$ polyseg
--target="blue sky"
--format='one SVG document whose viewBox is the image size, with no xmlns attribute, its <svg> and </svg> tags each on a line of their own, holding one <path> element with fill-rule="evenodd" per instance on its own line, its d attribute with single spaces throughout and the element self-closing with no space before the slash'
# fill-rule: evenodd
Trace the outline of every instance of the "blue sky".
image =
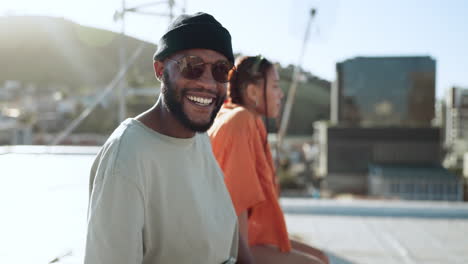
<svg viewBox="0 0 468 264">
<path fill-rule="evenodd" d="M 209 0 L 185 0 L 186 12 L 191 13 L 202 11 L 211 13 L 231 32 L 235 51 L 247 54 L 261 54 L 283 64 L 297 63 L 310 8 L 317 7 L 317 14 L 313 22 L 303 61 L 304 68 L 321 77 L 330 80 L 335 80 L 335 63 L 356 56 L 427 55 L 437 60 L 437 94 L 440 98 L 446 89 L 453 85 L 468 87 L 468 1 L 460 0 L 443 1 L 439 0 L 345 0 L 292 0 L 288 1 L 272 0 L 241 0 L 231 1 Z M 12 14 L 21 15 L 45 15 L 60 16 L 81 24 L 119 31 L 121 25 L 112 18 L 115 10 L 121 7 L 122 0 L 40 0 L 2 0 L 0 4 L 0 15 Z M 129 14 L 126 21 L 126 30 L 127 34 L 156 43 L 168 24 L 168 19 L 163 17 L 152 17 L 134 14 Z M 131 6 L 152 1 L 153 0 L 126 0 L 127 6 Z M 175 11 L 180 13 L 180 7 L 185 1 L 176 1 L 178 7 Z M 151 11 L 162 11 L 152 7 Z"/>
</svg>

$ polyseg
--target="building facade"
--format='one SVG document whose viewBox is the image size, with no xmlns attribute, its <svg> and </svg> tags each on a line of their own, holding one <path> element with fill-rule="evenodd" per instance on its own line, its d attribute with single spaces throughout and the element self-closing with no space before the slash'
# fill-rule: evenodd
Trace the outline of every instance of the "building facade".
<svg viewBox="0 0 468 264">
<path fill-rule="evenodd" d="M 463 167 L 463 157 L 464 153 L 468 152 L 468 88 L 453 87 L 448 90 L 445 103 L 445 121 L 444 146 L 447 153 L 444 162 L 445 166 L 459 169 Z"/>
<path fill-rule="evenodd" d="M 364 127 L 386 126 L 429 127 L 434 118 L 436 61 L 430 57 L 358 57 L 337 63 L 336 68 L 337 79 L 333 86 L 331 106 L 332 122 L 340 125 Z"/>
<path fill-rule="evenodd" d="M 440 164 L 442 152 L 440 142 L 440 128 L 405 128 L 401 127 L 373 128 L 331 126 L 322 122 L 315 125 L 314 142 L 318 142 L 319 154 L 314 166 L 316 175 L 326 179 L 327 188 L 335 193 L 346 192 L 364 194 L 368 193 L 368 178 L 370 165 L 381 164 L 399 166 L 417 165 L 421 167 L 427 166 L 431 167 Z"/>
</svg>

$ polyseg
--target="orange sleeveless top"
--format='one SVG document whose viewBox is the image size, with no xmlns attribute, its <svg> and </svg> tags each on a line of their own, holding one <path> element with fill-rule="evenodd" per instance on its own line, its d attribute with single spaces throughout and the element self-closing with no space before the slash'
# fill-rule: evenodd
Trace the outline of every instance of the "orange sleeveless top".
<svg viewBox="0 0 468 264">
<path fill-rule="evenodd" d="M 221 109 L 213 125 L 208 132 L 211 139 L 214 154 L 225 176 L 225 182 L 231 196 L 237 215 L 247 210 L 248 214 L 248 227 L 249 245 L 267 244 L 276 246 L 283 252 L 288 252 L 291 248 L 283 213 L 278 201 L 278 187 L 276 182 L 274 166 L 269 146 L 264 146 L 267 135 L 263 121 L 244 107 L 226 103 Z"/>
</svg>

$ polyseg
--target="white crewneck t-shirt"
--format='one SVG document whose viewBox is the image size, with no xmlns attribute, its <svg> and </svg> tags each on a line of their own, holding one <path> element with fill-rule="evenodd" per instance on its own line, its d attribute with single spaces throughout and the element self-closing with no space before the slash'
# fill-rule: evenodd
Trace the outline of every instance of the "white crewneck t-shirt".
<svg viewBox="0 0 468 264">
<path fill-rule="evenodd" d="M 146 264 L 167 263 L 231 263 L 237 256 L 238 230 L 236 215 L 228 192 L 225 186 L 222 172 L 214 158 L 208 136 L 204 133 L 187 139 L 173 138 L 154 131 L 135 119 L 127 119 L 114 132 L 107 141 L 96 158 L 91 171 L 87 240 L 85 256 L 85 264 L 125 264 L 142 263 Z"/>
</svg>

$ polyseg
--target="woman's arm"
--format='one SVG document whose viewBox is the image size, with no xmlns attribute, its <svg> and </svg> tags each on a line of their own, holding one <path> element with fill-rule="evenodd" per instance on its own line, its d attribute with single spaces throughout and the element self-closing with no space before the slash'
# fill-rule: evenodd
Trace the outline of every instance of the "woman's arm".
<svg viewBox="0 0 468 264">
<path fill-rule="evenodd" d="M 240 214 L 238 218 L 239 226 L 239 235 L 238 256 L 238 262 L 236 263 L 243 264 L 253 264 L 254 262 L 253 257 L 250 250 L 248 242 L 248 226 L 247 211 L 244 211 L 244 212 Z"/>
</svg>

